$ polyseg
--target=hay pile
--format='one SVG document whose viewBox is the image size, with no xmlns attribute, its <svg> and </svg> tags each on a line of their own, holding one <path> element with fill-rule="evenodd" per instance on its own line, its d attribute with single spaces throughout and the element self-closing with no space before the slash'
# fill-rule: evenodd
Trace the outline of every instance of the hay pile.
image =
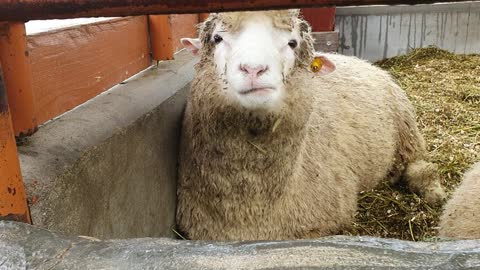
<svg viewBox="0 0 480 270">
<path fill-rule="evenodd" d="M 474 162 L 480 160 L 480 55 L 456 55 L 436 48 L 414 49 L 410 54 L 380 61 L 376 64 L 390 72 L 395 79 L 406 92 L 417 110 L 418 123 L 427 143 L 431 161 L 439 165 L 443 185 L 449 193 L 457 186 L 465 170 Z M 419 241 L 425 241 L 432 240 L 436 234 L 436 228 L 441 208 L 429 205 L 423 200 L 402 187 L 383 183 L 374 190 L 362 193 L 359 200 L 359 208 L 353 228 L 345 233 L 355 235 L 367 235 Z"/>
</svg>

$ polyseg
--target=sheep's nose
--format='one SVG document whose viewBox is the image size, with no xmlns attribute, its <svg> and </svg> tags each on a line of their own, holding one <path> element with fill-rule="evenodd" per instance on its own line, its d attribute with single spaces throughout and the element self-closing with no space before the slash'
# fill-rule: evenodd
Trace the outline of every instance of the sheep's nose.
<svg viewBox="0 0 480 270">
<path fill-rule="evenodd" d="M 257 77 L 261 76 L 263 74 L 268 70 L 268 66 L 264 65 L 250 66 L 251 65 L 241 64 L 240 66 L 240 70 L 244 73 L 250 76 Z"/>
</svg>

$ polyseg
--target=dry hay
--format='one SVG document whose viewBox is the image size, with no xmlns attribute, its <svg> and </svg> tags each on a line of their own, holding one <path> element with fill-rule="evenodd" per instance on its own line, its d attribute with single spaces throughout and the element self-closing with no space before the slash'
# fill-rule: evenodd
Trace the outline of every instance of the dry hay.
<svg viewBox="0 0 480 270">
<path fill-rule="evenodd" d="M 381 61 L 375 64 L 390 72 L 396 80 L 406 92 L 416 109 L 419 126 L 426 140 L 431 161 L 439 165 L 442 183 L 449 193 L 457 186 L 465 170 L 472 164 L 480 159 L 480 55 L 457 55 L 435 48 L 431 47 L 422 49 L 416 49 L 405 55 L 392 58 Z M 441 207 L 429 205 L 422 199 L 416 195 L 411 193 L 400 185 L 392 185 L 385 182 L 373 190 L 360 194 L 359 207 L 353 229 L 344 233 L 355 235 L 367 235 L 419 241 L 426 241 L 435 239 L 437 225 Z"/>
</svg>

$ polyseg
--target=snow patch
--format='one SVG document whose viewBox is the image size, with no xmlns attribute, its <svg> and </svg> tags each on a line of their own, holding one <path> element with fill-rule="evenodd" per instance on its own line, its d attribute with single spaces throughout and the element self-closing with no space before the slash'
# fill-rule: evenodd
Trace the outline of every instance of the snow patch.
<svg viewBox="0 0 480 270">
<path fill-rule="evenodd" d="M 46 32 L 63 28 L 94 23 L 113 19 L 116 17 L 100 17 L 96 18 L 85 18 L 65 19 L 43 20 L 35 20 L 29 21 L 25 24 L 26 30 L 27 35 L 37 34 L 39 33 Z"/>
</svg>

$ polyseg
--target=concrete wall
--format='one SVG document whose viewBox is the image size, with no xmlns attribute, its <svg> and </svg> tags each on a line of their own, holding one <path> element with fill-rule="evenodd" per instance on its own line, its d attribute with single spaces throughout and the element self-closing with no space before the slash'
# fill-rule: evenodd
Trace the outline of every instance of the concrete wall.
<svg viewBox="0 0 480 270">
<path fill-rule="evenodd" d="M 412 48 L 426 47 L 432 45 L 457 53 L 480 53 L 480 2 L 466 2 L 464 3 L 456 3 L 410 6 L 373 6 L 337 8 L 335 27 L 340 33 L 340 40 L 339 53 L 348 55 L 352 55 L 373 61 L 407 53 Z"/>
<path fill-rule="evenodd" d="M 186 99 L 189 83 L 193 77 L 193 65 L 195 61 L 188 53 L 183 52 L 176 55 L 176 61 L 160 63 L 158 68 L 154 67 L 146 71 L 141 75 L 99 96 L 41 127 L 39 131 L 18 149 L 33 221 L 35 225 L 72 234 L 86 235 L 101 238 L 121 238 L 155 236 L 172 236 L 175 219 L 177 156 L 182 113 Z"/>
</svg>

